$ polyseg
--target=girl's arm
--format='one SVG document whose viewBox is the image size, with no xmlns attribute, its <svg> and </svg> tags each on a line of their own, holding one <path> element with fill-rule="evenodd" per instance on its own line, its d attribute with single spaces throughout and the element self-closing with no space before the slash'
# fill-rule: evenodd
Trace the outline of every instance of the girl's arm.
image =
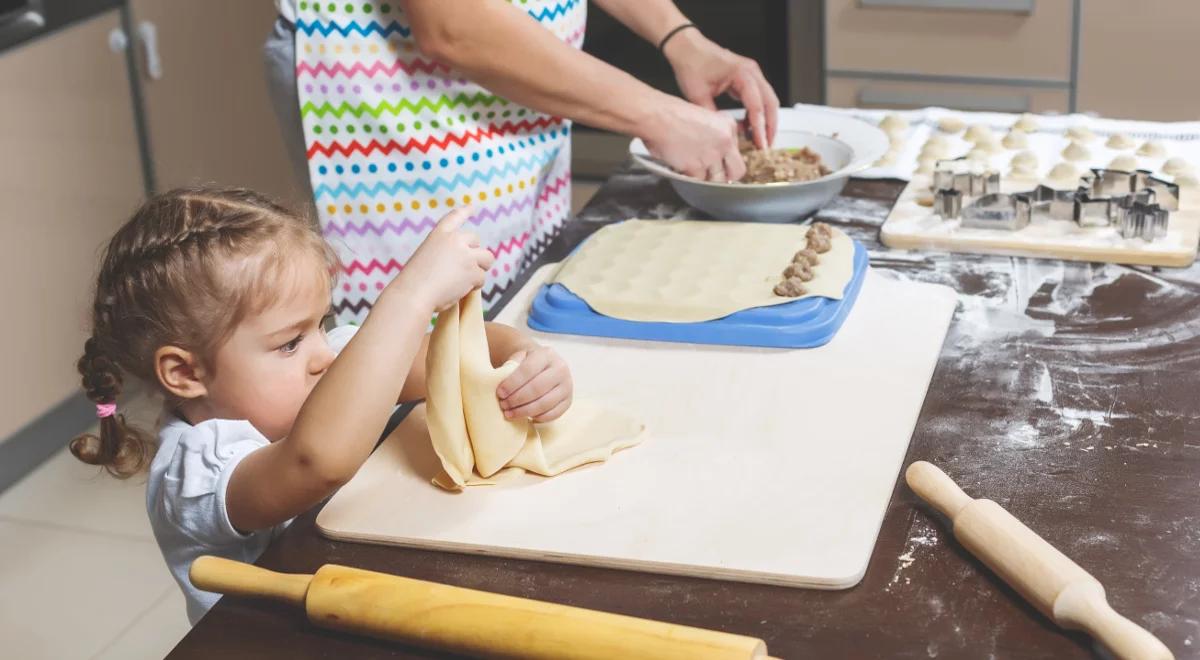
<svg viewBox="0 0 1200 660">
<path fill-rule="evenodd" d="M 400 275 L 384 289 L 361 328 L 324 373 L 304 403 L 288 436 L 246 456 L 235 468 L 226 492 L 226 507 L 231 522 L 238 530 L 255 530 L 274 526 L 310 508 L 352 478 L 376 445 L 410 371 L 397 365 L 412 365 L 419 354 L 430 317 L 481 284 L 494 259 L 489 251 L 480 247 L 477 237 L 458 230 L 470 213 L 464 208 L 445 217 L 424 241 Z"/>
<path fill-rule="evenodd" d="M 596 127 L 643 138 L 652 153 L 683 173 L 702 178 L 722 172 L 733 180 L 744 175 L 744 163 L 736 147 L 736 124 L 732 119 L 656 90 L 610 65 L 561 41 L 526 13 L 502 0 L 402 0 L 418 47 L 424 54 L 457 70 L 494 93 L 540 112 L 565 117 Z"/>
</svg>

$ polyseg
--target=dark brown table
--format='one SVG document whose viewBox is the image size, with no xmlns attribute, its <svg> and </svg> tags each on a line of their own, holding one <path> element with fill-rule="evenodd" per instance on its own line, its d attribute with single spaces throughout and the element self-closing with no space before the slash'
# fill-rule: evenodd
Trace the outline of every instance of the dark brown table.
<svg viewBox="0 0 1200 660">
<path fill-rule="evenodd" d="M 1158 635 L 1180 658 L 1200 657 L 1200 338 L 1200 269 L 1154 269 L 1016 258 L 889 251 L 878 243 L 878 228 L 904 183 L 856 180 L 821 215 L 870 247 L 873 266 L 906 278 L 948 284 L 960 291 L 962 301 L 932 380 L 906 461 L 928 459 L 946 470 L 970 495 L 994 499 L 1104 582 L 1113 607 Z M 336 563 L 474 588 L 763 637 L 773 655 L 788 658 L 1087 658 L 1097 653 L 1088 636 L 1060 631 L 954 542 L 944 521 L 898 483 L 864 581 L 847 591 L 805 590 L 335 542 L 314 531 L 315 509 L 303 515 L 262 556 L 258 565 L 285 572 L 312 572 L 324 563 Z M 170 658 L 363 658 L 436 657 L 424 651 L 315 629 L 294 608 L 226 597 L 179 643 Z M 540 261 L 557 261 L 601 224 L 631 217 L 669 217 L 686 210 L 668 184 L 627 168 L 615 174 L 578 218 L 569 223 Z"/>
</svg>

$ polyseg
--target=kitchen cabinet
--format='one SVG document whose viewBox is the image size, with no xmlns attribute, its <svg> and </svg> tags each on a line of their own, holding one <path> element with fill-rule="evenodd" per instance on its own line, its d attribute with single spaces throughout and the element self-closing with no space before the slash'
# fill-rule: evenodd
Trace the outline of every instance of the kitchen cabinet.
<svg viewBox="0 0 1200 660">
<path fill-rule="evenodd" d="M 120 26 L 119 11 L 113 9 L 44 37 L 18 45 L 0 54 L 0 154 L 0 228 L 7 248 L 0 264 L 6 313 L 0 349 L 0 442 L 78 389 L 80 379 L 73 366 L 83 348 L 99 251 L 143 196 L 143 180 L 125 54 L 109 49 L 109 34 Z"/>
<path fill-rule="evenodd" d="M 194 183 L 214 183 L 252 188 L 295 205 L 306 202 L 294 168 L 287 155 L 279 125 L 269 97 L 261 48 L 275 20 L 275 4 L 266 0 L 207 0 L 203 2 L 176 0 L 131 0 L 130 7 L 134 29 L 130 39 L 137 49 L 136 63 L 144 102 L 151 157 L 159 191 Z"/>
<path fill-rule="evenodd" d="M 1200 120 L 1200 86 L 1196 86 L 1197 74 L 1191 69 L 1200 58 L 1200 40 L 1196 37 L 1200 24 L 1200 3 L 1171 0 L 1147 0 L 1138 3 L 1135 11 L 1123 0 L 1084 0 L 1082 4 L 1079 50 L 1078 110 L 1113 117 L 1158 120 Z"/>
</svg>

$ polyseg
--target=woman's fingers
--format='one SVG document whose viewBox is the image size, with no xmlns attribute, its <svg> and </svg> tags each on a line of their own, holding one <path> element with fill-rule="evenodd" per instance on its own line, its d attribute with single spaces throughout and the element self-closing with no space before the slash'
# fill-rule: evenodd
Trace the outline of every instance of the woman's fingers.
<svg viewBox="0 0 1200 660">
<path fill-rule="evenodd" d="M 746 166 L 744 160 L 739 152 L 735 149 L 731 153 L 727 153 L 723 160 L 724 166 L 724 170 L 730 182 L 742 180 L 746 173 Z"/>
<path fill-rule="evenodd" d="M 756 64 L 752 61 L 748 61 L 747 65 L 741 66 L 732 86 L 746 111 L 746 117 L 750 124 L 755 145 L 759 149 L 769 148 L 769 143 L 766 125 L 766 111 L 764 107 L 764 99 L 760 90 L 759 80 L 762 76 Z"/>
</svg>

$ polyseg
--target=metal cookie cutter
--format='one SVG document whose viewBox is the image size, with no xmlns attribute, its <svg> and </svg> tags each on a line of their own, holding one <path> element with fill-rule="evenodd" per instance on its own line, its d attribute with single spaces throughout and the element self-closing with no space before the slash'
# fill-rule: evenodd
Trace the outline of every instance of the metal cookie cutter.
<svg viewBox="0 0 1200 660">
<path fill-rule="evenodd" d="M 1177 210 L 1179 203 L 1179 186 L 1151 176 L 1150 171 L 1140 170 L 1133 172 L 1095 168 L 1081 178 L 1079 187 L 1073 191 L 1061 191 L 1042 185 L 1028 192 L 1009 194 L 999 193 L 999 175 L 993 172 L 963 172 L 964 159 L 938 162 L 934 177 L 935 198 L 934 212 L 946 219 L 961 219 L 962 226 L 989 229 L 1019 230 L 1028 225 L 1034 213 L 1043 213 L 1055 219 L 1074 221 L 1082 227 L 1115 226 L 1123 237 L 1153 240 L 1166 235 L 1170 211 Z"/>
<path fill-rule="evenodd" d="M 1146 169 L 1129 172 L 1105 169 L 1093 169 L 1081 178 L 1080 187 L 1076 192 L 1072 219 L 1082 227 L 1115 226 L 1124 238 L 1140 237 L 1148 241 L 1165 236 L 1169 219 L 1169 212 L 1179 209 L 1179 186 L 1156 178 Z"/>
</svg>

